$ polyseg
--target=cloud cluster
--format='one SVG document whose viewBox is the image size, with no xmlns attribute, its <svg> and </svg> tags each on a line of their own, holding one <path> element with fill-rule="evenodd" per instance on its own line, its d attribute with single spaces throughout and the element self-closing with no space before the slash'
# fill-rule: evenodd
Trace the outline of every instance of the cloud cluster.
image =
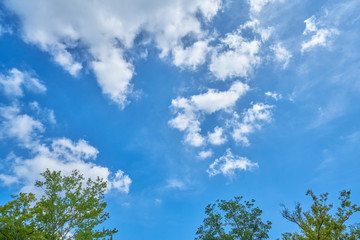
<svg viewBox="0 0 360 240">
<path fill-rule="evenodd" d="M 234 77 L 247 77 L 254 67 L 260 63 L 260 58 L 257 54 L 259 53 L 261 42 L 257 40 L 247 40 L 241 36 L 241 31 L 239 31 L 232 33 L 227 34 L 225 38 L 221 40 L 222 44 L 218 47 L 220 48 L 217 52 L 213 54 L 209 68 L 210 70 L 218 79 L 223 80 Z M 229 49 L 227 50 L 221 50 L 223 49 Z"/>
<path fill-rule="evenodd" d="M 35 180 L 39 178 L 41 172 L 43 172 L 47 169 L 61 171 L 65 174 L 69 174 L 72 170 L 77 169 L 87 178 L 93 178 L 99 177 L 104 179 L 108 184 L 108 190 L 115 189 L 121 192 L 128 193 L 131 182 L 131 178 L 119 169 L 114 175 L 108 168 L 97 165 L 94 161 L 98 155 L 98 150 L 87 142 L 81 139 L 75 142 L 67 138 L 50 138 L 44 139 L 44 134 L 46 129 L 45 124 L 33 116 L 23 113 L 17 98 L 23 95 L 23 89 L 36 86 L 36 90 L 46 91 L 46 88 L 36 79 L 31 77 L 28 73 L 20 71 L 16 69 L 12 69 L 7 76 L 1 75 L 1 83 L 3 84 L 5 92 L 15 98 L 10 105 L 4 105 L 0 106 L 0 139 L 11 140 L 16 142 L 19 147 L 29 153 L 29 157 L 20 157 L 11 152 L 7 158 L 1 165 L 0 179 L 4 185 L 18 184 L 22 187 L 21 191 L 33 191 L 33 185 Z M 35 113 L 41 109 L 38 103 L 34 102 L 30 104 Z"/>
<path fill-rule="evenodd" d="M 232 136 L 235 141 L 243 144 L 248 147 L 249 145 L 248 135 L 252 133 L 256 130 L 261 129 L 263 124 L 270 122 L 272 118 L 271 119 L 272 114 L 271 110 L 273 106 L 260 103 L 256 103 L 258 104 L 253 104 L 252 108 L 245 110 L 241 117 L 236 113 L 234 113 L 234 118 L 227 123 L 233 128 Z"/>
<path fill-rule="evenodd" d="M 225 91 L 218 91 L 210 88 L 206 93 L 192 96 L 189 98 L 179 97 L 173 100 L 172 101 L 171 107 L 176 115 L 174 118 L 169 121 L 170 126 L 171 126 L 185 132 L 185 142 L 193 146 L 198 147 L 205 144 L 206 138 L 201 135 L 200 120 L 203 116 L 214 113 L 221 110 L 226 111 L 234 107 L 238 99 L 246 93 L 249 89 L 248 85 L 238 81 L 233 83 L 229 90 Z M 214 132 L 209 134 L 209 141 L 214 144 L 220 144 L 224 142 L 223 138 L 221 137 L 222 133 L 222 128 L 217 128 Z"/>
<path fill-rule="evenodd" d="M 43 0 L 26 1 L 20 0 L 6 0 L 5 5 L 19 17 L 22 25 L 22 38 L 27 42 L 35 45 L 52 55 L 54 61 L 61 66 L 72 75 L 77 76 L 84 66 L 89 66 L 94 72 L 103 93 L 123 108 L 128 102 L 127 96 L 133 91 L 131 82 L 135 70 L 130 58 L 125 58 L 125 53 L 134 46 L 136 37 L 143 35 L 149 35 L 156 46 L 160 51 L 160 57 L 164 57 L 173 52 L 175 65 L 187 65 L 194 67 L 199 64 L 203 63 L 206 50 L 206 41 L 201 41 L 207 33 L 201 27 L 200 13 L 204 21 L 210 21 L 215 14 L 221 9 L 221 0 L 176 0 L 172 1 L 158 0 L 151 1 L 145 0 L 128 1 L 130 0 L 118 1 L 112 0 L 106 1 L 62 0 L 49 1 Z M 189 34 L 200 41 L 185 49 L 181 40 Z M 84 53 L 77 51 L 80 47 Z"/>
<path fill-rule="evenodd" d="M 193 47 L 198 44 L 204 48 L 197 48 L 197 54 L 192 54 L 197 61 L 191 61 L 190 58 L 185 58 L 185 52 L 179 51 L 181 55 L 175 65 L 195 68 L 199 64 L 206 62 L 205 57 L 210 55 L 208 69 L 217 80 L 233 82 L 228 91 L 221 91 L 214 89 L 210 89 L 205 93 L 191 96 L 187 98 L 179 97 L 172 101 L 171 108 L 175 116 L 169 122 L 170 126 L 184 132 L 184 143 L 197 147 L 203 147 L 198 155 L 198 159 L 206 159 L 213 156 L 213 149 L 205 149 L 209 144 L 213 147 L 224 145 L 230 138 L 246 147 L 250 144 L 248 138 L 250 134 L 260 129 L 266 123 L 271 121 L 271 106 L 260 103 L 254 104 L 239 115 L 235 110 L 238 100 L 250 90 L 249 85 L 233 79 L 240 78 L 248 79 L 254 70 L 262 61 L 262 48 L 270 38 L 274 30 L 272 27 L 263 27 L 261 23 L 257 18 L 258 14 L 266 4 L 274 1 L 249 1 L 250 11 L 249 15 L 250 20 L 239 26 L 237 30 L 227 34 L 222 38 L 218 39 L 219 43 L 215 46 L 211 45 L 211 41 L 198 42 L 185 50 L 190 52 L 194 51 Z M 221 173 L 229 177 L 234 170 L 240 168 L 246 170 L 250 168 L 251 162 L 244 159 L 234 159 L 229 148 L 226 155 L 216 160 L 210 167 L 208 171 L 210 176 Z M 279 44 L 273 48 L 276 60 L 283 63 L 285 69 L 292 55 Z M 221 121 L 205 134 L 202 124 L 208 117 L 219 117 L 221 111 Z M 281 98 L 277 94 L 275 98 Z M 252 33 L 249 37 L 248 32 Z"/>
<path fill-rule="evenodd" d="M 30 3 L 22 0 L 5 0 L 5 6 L 12 10 L 20 19 L 24 41 L 35 45 L 52 56 L 53 60 L 72 75 L 77 76 L 85 66 L 90 68 L 94 73 L 102 92 L 121 107 L 125 107 L 133 90 L 131 80 L 135 72 L 131 50 L 141 45 L 144 49 L 154 45 L 159 51 L 159 57 L 169 59 L 174 66 L 195 70 L 204 63 L 216 80 L 229 81 L 232 86 L 226 91 L 208 88 L 207 92 L 187 97 L 176 97 L 170 105 L 175 116 L 169 122 L 170 126 L 184 132 L 184 143 L 197 147 L 203 147 L 198 157 L 204 159 L 210 157 L 213 153 L 211 149 L 204 149 L 208 144 L 214 147 L 223 145 L 232 138 L 237 141 L 249 146 L 248 135 L 261 127 L 263 123 L 270 121 L 271 107 L 263 104 L 256 104 L 239 116 L 234 109 L 238 100 L 250 89 L 249 85 L 241 82 L 237 78 L 249 79 L 254 70 L 263 62 L 263 49 L 274 31 L 273 27 L 263 27 L 259 15 L 266 5 L 280 0 L 249 0 L 249 20 L 233 31 L 219 37 L 214 29 L 208 24 L 222 7 L 222 0 L 151 0 L 119 1 L 87 2 L 83 0 L 57 0 L 49 2 L 44 0 L 35 0 Z M 279 44 L 272 48 L 277 61 L 283 63 L 284 68 L 288 65 L 291 54 Z M 219 112 L 228 117 L 208 129 L 202 129 L 202 124 L 206 118 Z M 250 119 L 251 112 L 255 116 L 253 120 Z M 267 114 L 267 119 L 261 118 Z"/>
</svg>

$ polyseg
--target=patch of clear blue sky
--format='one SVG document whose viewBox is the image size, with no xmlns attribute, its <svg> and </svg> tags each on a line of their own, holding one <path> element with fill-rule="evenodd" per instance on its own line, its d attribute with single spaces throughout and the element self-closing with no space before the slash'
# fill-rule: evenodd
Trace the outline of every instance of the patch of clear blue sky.
<svg viewBox="0 0 360 240">
<path fill-rule="evenodd" d="M 353 189 L 353 201 L 360 203 L 360 152 L 360 128 L 359 39 L 360 21 L 354 21 L 360 9 L 351 9 L 349 19 L 343 20 L 337 26 L 340 32 L 330 48 L 319 48 L 300 54 L 301 37 L 305 27 L 304 20 L 314 15 L 321 15 L 324 9 L 333 8 L 337 1 L 286 1 L 283 5 L 276 5 L 278 9 L 268 9 L 263 18 L 269 18 L 269 26 L 277 26 L 279 41 L 298 42 L 297 50 L 293 49 L 293 57 L 287 69 L 283 70 L 271 61 L 266 61 L 257 68 L 248 82 L 252 89 L 237 107 L 240 112 L 242 108 L 249 107 L 250 102 L 263 102 L 275 105 L 272 122 L 259 131 L 250 136 L 251 145 L 247 147 L 228 142 L 225 146 L 214 148 L 214 157 L 220 156 L 228 146 L 237 154 L 258 162 L 260 167 L 250 172 L 240 172 L 231 180 L 222 176 L 208 177 L 205 171 L 212 160 L 198 160 L 196 149 L 182 144 L 183 134 L 169 127 L 168 122 L 172 117 L 169 107 L 172 99 L 178 96 L 189 96 L 200 92 L 201 87 L 208 86 L 226 89 L 230 82 L 207 82 L 209 74 L 205 66 L 196 71 L 181 70 L 159 59 L 151 49 L 148 58 L 135 62 L 136 73 L 132 82 L 136 90 L 141 90 L 141 98 L 132 101 L 123 111 L 102 95 L 91 71 L 83 71 L 76 80 L 51 61 L 49 55 L 22 41 L 16 31 L 12 34 L 5 34 L 0 37 L 0 66 L 1 72 L 14 67 L 23 70 L 33 71 L 49 90 L 43 95 L 27 94 L 23 99 L 24 104 L 36 100 L 44 107 L 54 110 L 57 122 L 56 126 L 47 126 L 45 137 L 67 137 L 73 140 L 83 138 L 100 151 L 96 162 L 112 170 L 123 169 L 133 181 L 128 195 L 112 192 L 107 195 L 111 217 L 107 224 L 119 228 L 118 239 L 192 239 L 197 228 L 202 223 L 204 207 L 218 199 L 229 199 L 240 194 L 247 199 L 254 198 L 263 212 L 263 218 L 272 221 L 271 239 L 279 237 L 282 232 L 296 230 L 295 226 L 282 219 L 280 212 L 280 202 L 292 207 L 295 200 L 308 205 L 308 200 L 304 195 L 307 189 L 313 189 L 316 193 L 329 192 L 333 200 L 341 189 Z M 248 19 L 247 3 L 232 1 L 229 7 L 215 17 L 214 24 L 221 35 L 230 31 Z M 3 160 L 10 151 L 27 156 L 12 140 L 0 140 L 0 156 Z M 188 183 L 184 189 L 166 189 L 167 179 L 180 179 Z M 285 97 L 276 103 L 263 95 L 265 91 L 277 91 Z M 8 195 L 17 192 L 17 188 L 1 187 L 0 202 L 8 200 Z M 288 101 L 289 96 L 295 96 L 295 102 Z M 213 126 L 210 119 L 206 124 Z M 1 100 L 7 101 L 2 95 Z"/>
</svg>

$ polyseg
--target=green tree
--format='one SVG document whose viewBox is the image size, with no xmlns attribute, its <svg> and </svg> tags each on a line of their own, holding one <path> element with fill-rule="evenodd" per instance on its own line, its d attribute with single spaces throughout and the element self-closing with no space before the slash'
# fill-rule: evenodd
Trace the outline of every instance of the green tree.
<svg viewBox="0 0 360 240">
<path fill-rule="evenodd" d="M 101 239 L 112 239 L 112 236 L 118 231 L 114 229 L 99 228 L 99 225 L 109 218 L 109 214 L 105 210 L 107 204 L 104 200 L 104 194 L 106 190 L 106 182 L 98 177 L 96 180 L 86 179 L 76 170 L 72 172 L 70 176 L 63 176 L 60 172 L 48 170 L 41 174 L 45 180 L 37 181 L 35 185 L 43 190 L 43 194 L 38 201 L 35 198 L 34 194 L 29 194 L 21 193 L 12 201 L 0 207 L 0 239 L 17 239 L 21 240 L 30 239 L 59 240 L 72 239 L 76 240 Z"/>
<path fill-rule="evenodd" d="M 333 204 L 328 203 L 328 195 L 327 193 L 317 196 L 309 189 L 306 194 L 312 198 L 313 203 L 308 211 L 304 212 L 303 211 L 300 203 L 296 203 L 294 211 L 291 211 L 283 205 L 283 209 L 282 214 L 284 218 L 298 225 L 300 229 L 300 233 L 285 233 L 282 235 L 284 240 L 355 240 L 360 239 L 360 224 L 358 224 L 347 226 L 346 221 L 355 213 L 360 211 L 360 207 L 355 204 L 352 204 L 350 200 L 350 191 L 342 191 L 339 196 L 340 204 L 335 211 Z"/>
<path fill-rule="evenodd" d="M 204 220 L 202 225 L 198 229 L 196 233 L 197 237 L 194 239 L 201 240 L 233 240 L 237 239 L 242 240 L 256 240 L 267 239 L 269 238 L 268 233 L 271 227 L 271 221 L 263 222 L 261 218 L 262 211 L 258 207 L 254 207 L 255 200 L 241 202 L 243 197 L 235 197 L 234 200 L 225 201 L 225 200 L 218 201 L 214 204 L 209 204 L 204 211 L 207 216 Z"/>
<path fill-rule="evenodd" d="M 18 195 L 12 196 L 13 200 L 0 207 L 0 239 L 18 240 L 25 239 L 31 240 L 36 239 L 40 240 L 43 239 L 41 232 L 37 228 L 36 223 L 34 220 L 34 214 L 36 209 L 34 206 L 36 199 L 33 193 L 21 193 Z"/>
</svg>

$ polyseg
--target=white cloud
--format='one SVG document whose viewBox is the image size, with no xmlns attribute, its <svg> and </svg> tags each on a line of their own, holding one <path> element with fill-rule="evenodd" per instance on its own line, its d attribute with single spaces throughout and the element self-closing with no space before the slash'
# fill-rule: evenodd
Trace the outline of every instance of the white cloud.
<svg viewBox="0 0 360 240">
<path fill-rule="evenodd" d="M 303 42 L 301 50 L 303 52 L 307 50 L 311 49 L 316 46 L 327 46 L 328 42 L 328 41 L 332 36 L 337 35 L 338 31 L 335 29 L 321 29 L 317 31 L 315 35 L 312 36 L 311 40 L 307 41 L 308 42 Z"/>
<path fill-rule="evenodd" d="M 4 181 L 3 184 L 19 183 L 22 187 L 21 191 L 34 191 L 34 186 L 35 180 L 39 179 L 41 173 L 47 169 L 59 171 L 66 175 L 70 174 L 72 170 L 76 169 L 87 178 L 96 179 L 98 176 L 108 182 L 108 191 L 114 188 L 121 192 L 128 193 L 131 182 L 130 178 L 121 171 L 120 170 L 114 175 L 110 172 L 108 168 L 97 165 L 89 160 L 95 159 L 99 151 L 83 140 L 79 140 L 78 142 L 73 142 L 69 139 L 63 138 L 61 139 L 53 139 L 52 144 L 49 146 L 34 141 L 31 147 L 32 157 L 28 158 L 18 158 L 10 163 L 7 174 L 2 174 L 1 179 L 5 180 L 10 178 L 13 181 Z"/>
<path fill-rule="evenodd" d="M 332 37 L 339 34 L 338 30 L 334 28 L 323 28 L 319 29 L 317 26 L 315 15 L 304 21 L 306 25 L 303 35 L 313 34 L 310 40 L 306 41 L 303 42 L 301 48 L 301 52 L 307 51 L 312 49 L 317 46 L 327 46 Z"/>
<path fill-rule="evenodd" d="M 305 35 L 312 32 L 316 32 L 318 29 L 316 25 L 316 18 L 317 17 L 313 16 L 309 18 L 304 21 L 305 25 L 306 23 L 305 31 L 304 29 L 303 35 Z"/>
<path fill-rule="evenodd" d="M 214 154 L 213 153 L 211 149 L 210 150 L 206 150 L 199 152 L 198 157 L 198 158 L 203 159 L 205 159 L 210 157 Z"/>
<path fill-rule="evenodd" d="M 236 155 L 233 155 L 230 149 L 227 149 L 226 154 L 223 156 L 215 160 L 209 167 L 207 171 L 210 177 L 220 174 L 223 174 L 224 176 L 231 177 L 235 175 L 235 170 L 245 171 L 253 169 L 254 167 L 258 167 L 258 164 L 251 161 L 244 157 L 240 157 Z"/>
<path fill-rule="evenodd" d="M 186 184 L 182 181 L 178 179 L 168 179 L 167 182 L 166 188 L 172 188 L 179 189 L 181 190 L 186 188 Z"/>
<path fill-rule="evenodd" d="M 220 110 L 225 109 L 232 108 L 240 97 L 242 96 L 250 89 L 248 85 L 243 83 L 239 81 L 235 81 L 232 85 L 228 91 L 221 92 L 213 89 L 209 89 L 207 93 L 192 96 L 190 101 L 194 108 L 198 111 L 203 111 L 210 114 Z"/>
<path fill-rule="evenodd" d="M 59 138 L 61 139 L 56 139 L 52 142 L 51 146 L 53 154 L 58 158 L 66 159 L 70 161 L 75 161 L 78 159 L 95 159 L 98 153 L 97 149 L 91 146 L 84 140 L 79 140 L 75 145 L 70 139 L 64 138 Z"/>
<path fill-rule="evenodd" d="M 208 46 L 208 41 L 198 41 L 193 44 L 193 45 L 186 48 L 185 49 L 181 46 L 177 46 L 173 49 L 172 54 L 173 52 L 173 64 L 179 67 L 190 67 L 194 69 L 199 65 L 203 64 L 206 60 L 206 56 L 211 49 L 212 48 Z"/>
<path fill-rule="evenodd" d="M 66 45 L 62 44 L 56 44 L 53 46 L 45 46 L 44 45 L 43 50 L 48 51 L 53 57 L 55 62 L 61 66 L 73 76 L 77 76 L 81 69 L 82 69 L 82 65 L 74 60 L 72 55 L 66 50 Z"/>
<path fill-rule="evenodd" d="M 195 147 L 199 147 L 203 145 L 204 145 L 205 139 L 200 133 L 201 129 L 200 128 L 196 128 L 193 130 L 192 128 L 191 130 L 187 132 L 185 139 L 185 143 L 186 143 Z"/>
<path fill-rule="evenodd" d="M 121 192 L 128 193 L 131 182 L 131 180 L 128 175 L 124 175 L 123 171 L 119 170 L 114 174 L 111 173 L 108 168 L 97 165 L 94 162 L 90 161 L 96 159 L 98 153 L 97 149 L 90 145 L 84 140 L 79 140 L 78 142 L 74 142 L 66 138 L 62 138 L 58 139 L 53 139 L 49 146 L 35 138 L 32 142 L 28 141 L 25 147 L 32 153 L 30 158 L 13 157 L 12 161 L 7 161 L 6 166 L 6 174 L 2 173 L 0 175 L 0 179 L 4 185 L 18 184 L 22 186 L 21 192 L 35 191 L 34 186 L 35 180 L 39 179 L 41 173 L 47 169 L 59 171 L 66 175 L 70 174 L 72 170 L 76 169 L 87 178 L 95 179 L 98 177 L 103 178 L 107 183 L 108 190 L 115 189 Z"/>
<path fill-rule="evenodd" d="M 242 115 L 241 121 L 239 121 L 240 116 L 238 116 L 235 112 L 233 121 L 229 121 L 229 125 L 233 127 L 233 131 L 232 136 L 236 142 L 240 142 L 246 146 L 250 145 L 249 144 L 248 135 L 256 130 L 260 130 L 263 124 L 271 121 L 271 116 L 272 114 L 271 109 L 273 106 L 262 104 L 264 103 L 253 104 L 252 108 L 247 109 Z"/>
<path fill-rule="evenodd" d="M 284 0 L 248 0 L 250 7 L 250 11 L 252 14 L 256 14 L 260 13 L 264 6 L 265 6 L 270 3 L 276 2 L 277 1 L 281 1 L 281 2 Z"/>
<path fill-rule="evenodd" d="M 75 77 L 80 72 L 83 64 L 91 67 L 104 94 L 123 108 L 128 102 L 127 98 L 132 90 L 130 82 L 135 71 L 134 67 L 130 60 L 124 57 L 124 51 L 133 48 L 134 40 L 139 33 L 147 32 L 151 39 L 149 42 L 153 42 L 160 51 L 160 57 L 166 57 L 174 50 L 174 64 L 179 65 L 186 64 L 193 67 L 203 62 L 206 48 L 202 39 L 208 34 L 202 29 L 198 14 L 202 14 L 206 21 L 210 21 L 221 8 L 222 0 L 178 0 L 170 1 L 158 0 L 118 1 L 112 0 L 108 1 L 62 0 L 49 1 L 43 0 L 36 0 L 29 2 L 21 0 L 5 1 L 5 5 L 19 17 L 22 25 L 22 36 L 25 41 L 35 45 L 53 56 L 54 61 Z M 177 48 L 182 38 L 190 34 L 199 42 L 190 47 L 185 49 Z M 83 56 L 78 50 L 79 47 L 86 52 Z"/>
<path fill-rule="evenodd" d="M 37 117 L 41 119 L 43 121 L 48 122 L 54 124 L 56 124 L 56 120 L 54 111 L 51 109 L 44 108 L 40 107 L 39 103 L 35 101 L 29 103 L 30 108 L 33 110 Z"/>
<path fill-rule="evenodd" d="M 261 59 L 257 54 L 259 53 L 261 42 L 257 40 L 248 41 L 240 35 L 241 31 L 235 33 L 227 34 L 223 40 L 222 38 L 223 47 L 230 49 L 223 51 L 221 47 L 213 54 L 209 68 L 212 73 L 219 79 L 222 80 L 233 77 L 247 77 L 254 67 L 260 63 Z"/>
<path fill-rule="evenodd" d="M 14 68 L 9 71 L 7 75 L 0 74 L 0 88 L 5 94 L 6 95 L 10 97 L 21 97 L 24 95 L 23 88 L 35 92 L 46 92 L 46 88 L 43 84 L 42 85 L 38 79 L 31 77 L 31 75 L 30 74 L 26 72 L 22 72 L 15 68 Z"/>
<path fill-rule="evenodd" d="M 84 140 L 80 139 L 79 141 L 75 142 L 67 138 L 47 138 L 44 140 L 43 132 L 45 131 L 45 125 L 33 116 L 22 113 L 18 99 L 15 99 L 11 106 L 0 106 L 0 138 L 8 140 L 13 139 L 24 150 L 30 155 L 27 157 L 21 157 L 15 156 L 12 152 L 6 160 L 1 163 L 0 181 L 5 185 L 9 185 L 16 184 L 22 186 L 21 191 L 34 191 L 34 184 L 36 179 L 39 179 L 41 173 L 47 169 L 59 171 L 65 174 L 70 174 L 72 170 L 76 169 L 87 178 L 96 179 L 98 176 L 108 182 L 108 190 L 115 189 L 121 192 L 128 193 L 131 180 L 123 171 L 119 170 L 113 175 L 108 168 L 100 166 L 94 163 L 98 153 L 97 149 Z M 21 86 L 23 85 L 29 89 L 33 88 L 37 90 L 45 91 L 47 89 L 37 81 L 29 77 L 17 70 L 12 69 L 10 77 L 4 81 L 11 81 L 16 78 L 14 86 L 10 92 L 12 96 L 22 96 L 23 92 Z M 36 101 L 29 104 L 34 113 L 40 116 L 43 110 Z M 54 122 L 53 111 L 47 110 L 46 113 L 49 122 Z"/>
<path fill-rule="evenodd" d="M 1 174 L 0 175 L 0 180 L 4 185 L 8 186 L 13 184 L 18 183 L 18 179 L 17 177 Z"/>
<path fill-rule="evenodd" d="M 277 101 L 281 99 L 282 99 L 282 95 L 275 92 L 271 92 L 269 91 L 265 93 L 265 95 L 271 97 L 275 100 Z"/>
<path fill-rule="evenodd" d="M 283 68 L 285 69 L 289 63 L 292 56 L 292 55 L 287 49 L 283 47 L 281 43 L 276 44 L 278 45 L 271 46 L 271 50 L 273 50 L 275 54 L 275 57 L 277 61 L 283 63 Z"/>
<path fill-rule="evenodd" d="M 208 133 L 208 140 L 211 144 L 216 145 L 220 145 L 224 144 L 227 140 L 228 139 L 224 136 L 223 135 L 223 128 L 219 127 L 215 127 L 214 132 L 210 133 Z"/>
<path fill-rule="evenodd" d="M 119 170 L 115 173 L 115 175 L 111 182 L 109 181 L 107 181 L 111 184 L 110 188 L 114 188 L 121 192 L 128 193 L 130 189 L 130 186 L 132 182 L 132 181 L 127 174 L 126 176 L 123 171 Z"/>
<path fill-rule="evenodd" d="M 240 26 L 240 29 L 244 29 L 248 28 L 252 30 L 254 31 L 252 32 L 259 34 L 263 42 L 267 41 L 270 37 L 274 30 L 272 27 L 269 27 L 265 28 L 261 27 L 261 24 L 259 20 L 251 16 L 251 20 Z"/>
<path fill-rule="evenodd" d="M 5 106 L 0 108 L 0 138 L 14 138 L 22 144 L 28 146 L 32 142 L 34 137 L 38 134 L 44 131 L 44 127 L 42 123 L 34 119 L 30 116 L 26 114 L 20 114 L 20 109 L 16 106 Z"/>
<path fill-rule="evenodd" d="M 101 53 L 96 61 L 93 61 L 92 65 L 96 76 L 104 94 L 107 95 L 122 108 L 126 107 L 127 101 L 127 95 L 132 91 L 130 81 L 134 73 L 133 66 L 127 62 L 123 59 L 121 51 L 117 49 L 112 49 L 110 48 Z"/>
<path fill-rule="evenodd" d="M 236 101 L 249 90 L 249 86 L 240 82 L 234 82 L 228 91 L 218 91 L 210 88 L 207 93 L 192 96 L 188 98 L 179 97 L 172 100 L 171 107 L 176 115 L 176 116 L 168 122 L 170 126 L 186 132 L 185 142 L 193 146 L 199 147 L 205 144 L 205 138 L 200 134 L 201 130 L 200 125 L 201 124 L 200 119 L 203 115 L 210 114 L 222 110 L 228 110 L 235 106 Z"/>
</svg>

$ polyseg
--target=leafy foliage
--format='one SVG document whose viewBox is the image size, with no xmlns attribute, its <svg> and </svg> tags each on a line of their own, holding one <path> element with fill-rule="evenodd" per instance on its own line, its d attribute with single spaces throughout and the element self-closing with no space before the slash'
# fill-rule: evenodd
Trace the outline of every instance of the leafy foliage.
<svg viewBox="0 0 360 240">
<path fill-rule="evenodd" d="M 20 195 L 12 196 L 13 200 L 0 207 L 0 239 L 30 239 L 28 240 L 37 239 L 43 239 L 40 231 L 37 230 L 36 222 L 34 220 L 34 214 L 36 209 L 33 205 L 36 200 L 34 194 L 30 193 L 29 194 L 23 193 L 18 194 Z"/>
<path fill-rule="evenodd" d="M 84 177 L 76 170 L 69 176 L 62 176 L 60 172 L 46 170 L 42 175 L 45 181 L 37 181 L 35 186 L 42 188 L 43 194 L 41 198 L 37 201 L 33 193 L 27 194 L 21 193 L 12 201 L 0 207 L 0 232 L 2 236 L 0 239 L 34 239 L 59 240 L 72 239 L 76 240 L 85 239 L 112 239 L 112 236 L 118 231 L 115 229 L 110 230 L 104 228 L 101 230 L 96 227 L 109 218 L 109 214 L 105 210 L 107 204 L 104 200 L 104 194 L 106 190 L 106 182 L 99 178 L 95 180 L 89 179 L 85 181 Z"/>
<path fill-rule="evenodd" d="M 310 190 L 305 194 L 310 196 L 313 201 L 310 210 L 303 212 L 300 204 L 296 202 L 295 210 L 291 211 L 284 206 L 283 207 L 282 215 L 286 219 L 298 225 L 301 230 L 300 233 L 287 233 L 283 234 L 283 240 L 303 240 L 308 239 L 313 240 L 353 240 L 360 239 L 360 224 L 348 226 L 345 223 L 353 214 L 360 211 L 360 207 L 355 204 L 352 204 L 350 200 L 350 191 L 342 191 L 339 196 L 340 206 L 336 208 L 335 214 L 330 213 L 334 206 L 328 203 L 328 195 L 327 193 L 317 196 Z"/>
<path fill-rule="evenodd" d="M 254 207 L 255 200 L 241 202 L 243 197 L 235 197 L 234 200 L 225 201 L 225 200 L 218 201 L 214 204 L 209 204 L 204 211 L 207 216 L 203 221 L 203 225 L 199 227 L 196 233 L 197 237 L 194 239 L 201 240 L 233 240 L 237 239 L 242 240 L 256 240 L 267 239 L 269 238 L 268 233 L 271 227 L 271 222 L 267 221 L 265 224 L 260 217 L 263 212 L 258 207 Z"/>
</svg>

